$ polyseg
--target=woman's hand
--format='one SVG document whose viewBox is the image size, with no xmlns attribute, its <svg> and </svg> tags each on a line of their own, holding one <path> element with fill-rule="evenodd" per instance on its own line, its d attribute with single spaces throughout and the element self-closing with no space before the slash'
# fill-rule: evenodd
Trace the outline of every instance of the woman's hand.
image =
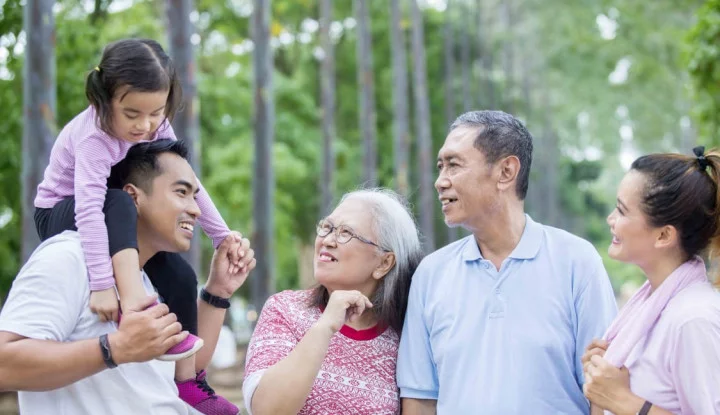
<svg viewBox="0 0 720 415">
<path fill-rule="evenodd" d="M 347 322 L 356 322 L 367 308 L 371 308 L 372 304 L 367 297 L 358 291 L 347 291 L 339 290 L 332 293 L 329 298 L 328 303 L 318 323 L 325 326 L 335 333 Z"/>
<path fill-rule="evenodd" d="M 581 362 L 583 366 L 583 370 L 587 373 L 587 368 L 593 355 L 597 355 L 598 356 L 603 357 L 609 345 L 608 342 L 602 339 L 593 339 L 593 341 L 586 347 L 585 352 L 581 358 Z"/>
<path fill-rule="evenodd" d="M 633 406 L 637 405 L 637 397 L 630 391 L 630 385 L 629 372 L 627 368 L 617 368 L 598 355 L 596 354 L 590 357 L 588 362 L 584 365 L 585 371 L 585 382 L 583 386 L 583 391 L 585 395 L 593 404 L 617 414 L 626 413 L 628 406 Z M 644 401 L 640 400 L 640 405 L 632 413 L 638 412 Z"/>
</svg>

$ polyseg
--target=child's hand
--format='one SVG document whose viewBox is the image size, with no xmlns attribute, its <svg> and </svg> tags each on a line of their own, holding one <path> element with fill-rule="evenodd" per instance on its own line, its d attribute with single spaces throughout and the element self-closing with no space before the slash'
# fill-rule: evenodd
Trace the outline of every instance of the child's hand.
<svg viewBox="0 0 720 415">
<path fill-rule="evenodd" d="M 231 233 L 232 238 L 232 242 L 228 250 L 228 258 L 230 265 L 229 273 L 235 274 L 241 271 L 241 267 L 240 260 L 245 257 L 246 251 L 242 243 L 243 238 L 241 234 L 233 230 Z"/>
<path fill-rule="evenodd" d="M 98 314 L 100 321 L 104 322 L 113 321 L 117 322 L 118 320 L 119 304 L 115 288 L 113 287 L 100 291 L 92 291 L 90 295 L 90 308 L 92 312 Z"/>
</svg>

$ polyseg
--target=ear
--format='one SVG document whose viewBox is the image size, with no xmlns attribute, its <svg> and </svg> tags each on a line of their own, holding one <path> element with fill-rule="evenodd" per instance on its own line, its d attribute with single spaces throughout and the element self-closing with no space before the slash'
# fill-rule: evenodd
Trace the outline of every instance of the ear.
<svg viewBox="0 0 720 415">
<path fill-rule="evenodd" d="M 395 255 L 392 251 L 388 253 L 384 253 L 383 257 L 380 264 L 373 272 L 372 277 L 377 280 L 384 278 L 390 270 L 394 267 L 395 263 Z"/>
<path fill-rule="evenodd" d="M 657 231 L 656 239 L 654 244 L 656 248 L 672 248 L 678 245 L 678 239 L 679 235 L 676 228 L 671 225 L 666 225 L 659 228 Z"/>
<path fill-rule="evenodd" d="M 521 167 L 519 159 L 515 156 L 508 156 L 501 160 L 497 163 L 499 175 L 498 180 L 498 190 L 515 190 L 515 183 Z"/>
<path fill-rule="evenodd" d="M 137 209 L 139 202 L 139 198 L 144 194 L 141 189 L 140 189 L 133 184 L 126 184 L 123 188 L 122 190 L 126 192 L 130 195 L 133 200 L 136 207 Z"/>
</svg>

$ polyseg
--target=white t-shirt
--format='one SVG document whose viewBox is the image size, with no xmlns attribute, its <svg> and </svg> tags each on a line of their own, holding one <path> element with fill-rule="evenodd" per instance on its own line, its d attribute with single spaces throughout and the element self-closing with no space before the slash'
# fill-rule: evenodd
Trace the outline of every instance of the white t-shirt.
<svg viewBox="0 0 720 415">
<path fill-rule="evenodd" d="M 67 231 L 46 241 L 39 246 L 19 273 L 13 284 L 9 296 L 0 313 L 0 330 L 14 333 L 27 338 L 68 342 L 97 337 L 117 330 L 117 324 L 100 322 L 97 316 L 90 311 L 88 275 L 78 233 Z M 136 414 L 191 414 L 196 412 L 187 406 L 178 396 L 178 391 L 174 381 L 174 363 L 154 360 L 148 362 L 123 364 L 113 369 L 107 369 L 65 387 L 45 392 L 18 392 L 20 411 L 23 415 L 43 414 L 115 414 L 119 415 Z M 143 282 L 147 291 L 152 293 L 153 289 L 146 275 L 142 272 Z"/>
</svg>

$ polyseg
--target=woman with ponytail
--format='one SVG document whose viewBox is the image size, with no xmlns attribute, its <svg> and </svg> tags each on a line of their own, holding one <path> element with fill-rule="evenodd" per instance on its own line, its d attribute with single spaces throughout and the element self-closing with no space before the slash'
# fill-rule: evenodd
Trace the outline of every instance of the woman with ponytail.
<svg viewBox="0 0 720 415">
<path fill-rule="evenodd" d="M 610 258 L 640 266 L 648 280 L 629 301 L 609 328 L 603 339 L 589 345 L 583 358 L 585 376 L 584 393 L 593 406 L 592 413 L 659 415 L 669 414 L 698 415 L 720 414 L 720 296 L 709 281 L 701 254 L 707 253 L 711 259 L 720 252 L 720 190 L 720 151 L 696 147 L 693 156 L 674 154 L 652 154 L 637 159 L 620 184 L 617 196 L 617 205 L 607 220 L 613 237 L 609 252 Z"/>
<path fill-rule="evenodd" d="M 176 139 L 170 122 L 180 106 L 182 93 L 173 62 L 157 41 L 146 39 L 124 39 L 106 46 L 99 64 L 89 73 L 86 83 L 86 96 L 90 105 L 63 128 L 54 144 L 43 180 L 37 188 L 35 222 L 40 239 L 44 240 L 68 230 L 78 230 L 87 265 L 90 291 L 90 308 L 102 322 L 119 321 L 120 311 L 127 313 L 138 310 L 147 297 L 138 271 L 143 268 L 164 301 L 189 335 L 184 341 L 168 350 L 159 360 L 176 361 L 175 377 L 180 397 L 200 412 L 210 414 L 236 414 L 238 408 L 215 394 L 205 381 L 204 362 L 210 356 L 203 356 L 196 368 L 195 355 L 203 345 L 203 340 L 197 337 L 197 278 L 191 266 L 177 253 L 160 252 L 145 263 L 140 263 L 137 242 L 137 209 L 131 196 L 123 190 L 107 188 L 107 181 L 112 167 L 124 159 L 132 145 L 161 138 Z M 177 223 L 177 237 L 189 246 L 196 219 L 217 247 L 231 232 L 201 184 L 196 195 L 183 186 L 175 192 L 175 196 L 196 199 L 201 215 Z M 240 253 L 239 242 L 229 255 L 238 269 Z M 213 298 L 213 293 L 203 292 L 203 298 Z"/>
</svg>

